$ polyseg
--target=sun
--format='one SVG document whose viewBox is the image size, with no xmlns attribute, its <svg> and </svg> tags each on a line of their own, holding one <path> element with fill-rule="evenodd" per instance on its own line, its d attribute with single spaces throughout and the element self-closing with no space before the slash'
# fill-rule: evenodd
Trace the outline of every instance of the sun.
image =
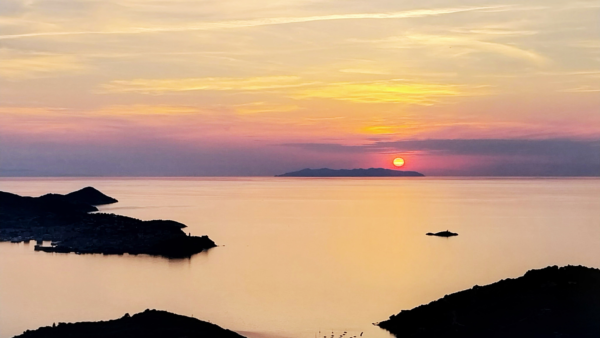
<svg viewBox="0 0 600 338">
<path fill-rule="evenodd" d="M 405 163 L 404 159 L 399 157 L 397 159 L 396 157 L 393 161 L 394 166 L 398 167 L 402 167 Z"/>
</svg>

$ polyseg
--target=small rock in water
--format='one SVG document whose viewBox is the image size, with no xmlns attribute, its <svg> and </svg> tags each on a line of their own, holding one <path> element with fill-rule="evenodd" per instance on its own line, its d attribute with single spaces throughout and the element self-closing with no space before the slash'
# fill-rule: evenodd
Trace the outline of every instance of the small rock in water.
<svg viewBox="0 0 600 338">
<path fill-rule="evenodd" d="M 436 233 L 427 233 L 426 235 L 430 236 L 447 237 L 458 236 L 458 234 L 456 233 L 451 232 L 447 230 L 448 231 L 444 231 Z"/>
</svg>

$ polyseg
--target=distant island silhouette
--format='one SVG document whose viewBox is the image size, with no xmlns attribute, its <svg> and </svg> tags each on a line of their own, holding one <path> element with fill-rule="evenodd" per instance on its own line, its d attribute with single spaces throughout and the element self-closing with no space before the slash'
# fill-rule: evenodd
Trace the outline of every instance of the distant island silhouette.
<svg viewBox="0 0 600 338">
<path fill-rule="evenodd" d="M 600 337 L 600 270 L 581 266 L 572 266 L 560 267 L 554 266 L 538 270 L 530 270 L 524 276 L 514 279 L 507 279 L 485 286 L 475 286 L 471 289 L 444 296 L 440 299 L 413 309 L 403 311 L 376 325 L 399 337 L 430 338 L 472 338 L 487 337 L 494 338 L 569 337 L 573 338 Z"/>
<path fill-rule="evenodd" d="M 216 246 L 214 242 L 206 236 L 199 237 L 186 235 L 182 230 L 186 225 L 174 221 L 162 220 L 143 221 L 134 218 L 112 214 L 91 213 L 99 210 L 94 205 L 117 203 L 116 199 L 110 197 L 91 187 L 88 187 L 66 195 L 54 194 L 47 194 L 40 197 L 25 197 L 0 191 L 0 241 L 9 241 L 14 243 L 36 241 L 35 251 L 68 253 L 139 254 L 155 255 L 173 258 L 183 258 Z M 43 241 L 52 241 L 52 246 L 43 246 Z"/>
<path fill-rule="evenodd" d="M 458 236 L 458 234 L 456 233 L 451 232 L 447 230 L 442 232 L 432 233 L 430 232 L 425 235 L 430 236 L 447 237 Z"/>
<path fill-rule="evenodd" d="M 213 324 L 196 319 L 163 311 L 153 310 L 147 310 L 132 316 L 125 314 L 122 318 L 113 320 L 94 322 L 64 323 L 53 324 L 53 326 L 42 327 L 36 330 L 29 330 L 13 338 L 58 338 L 71 337 L 104 338 L 176 338 L 186 337 L 191 338 L 217 337 L 230 338 L 244 338 L 241 335 Z"/>
<path fill-rule="evenodd" d="M 423 177 L 424 175 L 415 171 L 407 171 L 393 170 L 381 168 L 357 169 L 341 169 L 337 170 L 328 168 L 314 169 L 307 168 L 298 171 L 285 173 L 280 175 L 276 175 L 276 177 Z"/>
</svg>

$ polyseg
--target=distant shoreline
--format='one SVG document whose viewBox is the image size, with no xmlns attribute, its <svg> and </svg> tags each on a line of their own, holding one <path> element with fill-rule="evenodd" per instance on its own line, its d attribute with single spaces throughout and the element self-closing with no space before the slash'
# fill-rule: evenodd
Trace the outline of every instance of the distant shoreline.
<svg viewBox="0 0 600 338">
<path fill-rule="evenodd" d="M 71 176 L 63 175 L 31 176 L 12 176 L 0 175 L 0 180 L 18 180 L 22 179 L 43 180 L 53 180 L 57 179 L 72 180 L 83 180 L 96 179 L 100 180 L 121 179 L 207 179 L 211 179 L 259 178 L 266 178 L 281 177 L 281 175 L 266 174 L 264 175 L 225 175 L 221 176 L 211 175 L 167 175 L 163 176 L 151 175 L 113 175 L 115 176 L 107 175 L 90 176 L 84 175 L 75 175 Z M 589 175 L 585 176 L 511 176 L 501 176 L 469 175 L 423 175 L 428 178 L 443 179 L 581 179 L 583 180 L 588 179 L 595 180 L 600 179 L 600 175 L 594 176 Z"/>
<path fill-rule="evenodd" d="M 381 168 L 357 169 L 341 169 L 337 170 L 328 168 L 314 169 L 307 168 L 298 171 L 285 173 L 280 175 L 276 175 L 275 177 L 424 177 L 424 174 L 414 171 L 407 171 L 393 170 Z"/>
</svg>

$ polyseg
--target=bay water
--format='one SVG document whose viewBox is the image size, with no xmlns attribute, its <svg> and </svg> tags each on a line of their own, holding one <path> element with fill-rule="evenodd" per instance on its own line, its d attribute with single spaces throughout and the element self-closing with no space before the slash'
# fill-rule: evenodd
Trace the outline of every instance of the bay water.
<svg viewBox="0 0 600 338">
<path fill-rule="evenodd" d="M 112 319 L 149 309 L 160 309 L 208 321 L 252 338 L 273 337 L 306 338 L 346 334 L 376 338 L 390 338 L 391 334 L 373 325 L 404 309 L 409 309 L 461 290 L 523 275 L 527 270 L 554 265 L 583 265 L 600 268 L 600 178 L 566 179 L 495 178 L 489 179 L 391 178 L 1 178 L 0 190 L 27 196 L 39 196 L 46 193 L 67 193 L 91 185 L 120 202 L 100 207 L 101 211 L 144 219 L 171 219 L 188 225 L 185 231 L 195 235 L 209 235 L 219 246 L 187 259 L 168 259 L 159 257 L 58 254 L 35 252 L 31 244 L 0 243 L 0 338 L 8 338 L 28 330 L 61 322 L 92 321 Z M 452 238 L 429 237 L 425 232 L 455 231 L 460 235 Z"/>
</svg>

